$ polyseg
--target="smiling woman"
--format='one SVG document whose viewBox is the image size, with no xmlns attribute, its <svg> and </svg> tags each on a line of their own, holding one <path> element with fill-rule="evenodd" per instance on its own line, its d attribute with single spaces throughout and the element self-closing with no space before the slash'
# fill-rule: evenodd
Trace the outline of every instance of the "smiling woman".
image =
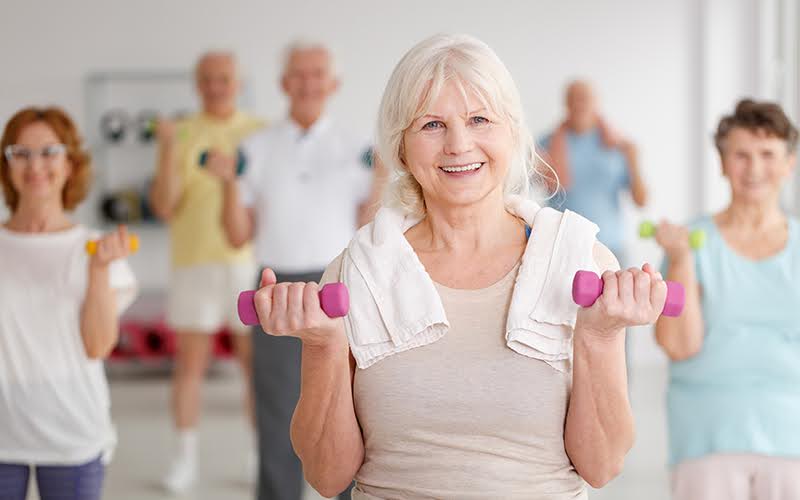
<svg viewBox="0 0 800 500">
<path fill-rule="evenodd" d="M 438 35 L 420 42 L 401 59 L 389 79 L 378 115 L 379 156 L 396 173 L 385 206 L 327 269 L 322 282 L 340 280 L 350 289 L 351 307 L 345 320 L 328 318 L 320 307 L 315 283 L 276 283 L 275 275 L 266 270 L 254 302 L 263 331 L 302 339 L 302 392 L 292 420 L 291 438 L 309 481 L 324 496 L 333 496 L 356 478 L 353 498 L 513 498 L 563 500 L 586 499 L 585 481 L 598 488 L 617 474 L 633 439 L 633 423 L 625 379 L 624 327 L 654 322 L 665 302 L 666 285 L 650 267 L 604 273 L 604 293 L 594 305 L 579 311 L 570 299 L 572 275 L 580 268 L 618 269 L 614 256 L 596 241 L 597 226 L 579 216 L 541 207 L 529 198 L 532 149 L 516 87 L 506 67 L 489 47 L 468 35 Z"/>
</svg>

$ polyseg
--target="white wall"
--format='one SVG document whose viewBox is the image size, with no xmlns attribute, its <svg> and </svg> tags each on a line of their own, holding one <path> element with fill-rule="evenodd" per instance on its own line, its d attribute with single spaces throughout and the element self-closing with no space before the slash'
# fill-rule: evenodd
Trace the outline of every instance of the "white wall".
<svg viewBox="0 0 800 500">
<path fill-rule="evenodd" d="M 697 108 L 702 95 L 698 78 L 700 7 L 694 0 L 665 1 L 651 0 L 466 2 L 458 0 L 388 2 L 307 0 L 272 2 L 233 0 L 221 2 L 191 0 L 119 2 L 98 1 L 15 2 L 12 15 L 0 17 L 0 59 L 4 66 L 0 96 L 0 120 L 5 121 L 16 109 L 29 104 L 58 103 L 74 115 L 82 127 L 97 126 L 85 122 L 83 78 L 90 71 L 114 69 L 187 69 L 199 52 L 212 46 L 236 50 L 252 87 L 256 112 L 273 119 L 282 116 L 285 106 L 277 86 L 281 49 L 288 40 L 299 35 L 328 42 L 334 48 L 344 84 L 331 107 L 341 123 L 367 131 L 372 129 L 375 113 L 387 76 L 403 52 L 419 39 L 437 32 L 467 32 L 482 38 L 494 48 L 510 69 L 521 91 L 531 128 L 537 136 L 560 120 L 563 83 L 577 75 L 594 81 L 610 121 L 639 143 L 646 178 L 652 189 L 652 203 L 643 215 L 683 221 L 696 214 L 703 204 L 697 185 L 700 152 L 709 146 L 709 129 L 700 130 Z M 640 216 L 636 213 L 629 224 L 634 260 L 659 260 L 654 244 L 634 241 L 633 230 Z M 160 266 L 150 266 L 150 274 L 162 275 Z M 731 107 L 726 96 L 723 108 Z"/>
</svg>

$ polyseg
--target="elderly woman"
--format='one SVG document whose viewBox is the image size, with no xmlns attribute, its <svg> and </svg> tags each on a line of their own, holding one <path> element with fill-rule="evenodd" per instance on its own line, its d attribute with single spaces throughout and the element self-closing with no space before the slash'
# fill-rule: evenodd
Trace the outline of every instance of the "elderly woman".
<svg viewBox="0 0 800 500">
<path fill-rule="evenodd" d="M 655 236 L 664 249 L 668 277 L 686 283 L 686 303 L 683 315 L 677 319 L 659 319 L 656 328 L 657 340 L 671 360 L 668 406 L 670 438 L 670 462 L 673 467 L 673 490 L 675 500 L 722 499 L 790 500 L 800 498 L 800 334 L 797 315 L 800 308 L 800 238 L 797 221 L 787 216 L 780 207 L 780 193 L 795 164 L 798 132 L 779 106 L 771 103 L 744 100 L 719 123 L 715 141 L 731 191 L 731 203 L 720 213 L 697 220 L 690 228 L 706 231 L 706 245 L 693 254 L 689 245 L 689 229 L 662 222 Z"/>
<path fill-rule="evenodd" d="M 604 272 L 604 293 L 592 307 L 578 311 L 569 297 L 572 276 L 578 268 L 616 269 L 615 257 L 595 240 L 597 226 L 576 215 L 543 208 L 527 199 L 532 150 L 522 115 L 519 95 L 507 69 L 488 46 L 469 36 L 436 36 L 419 43 L 404 56 L 390 77 L 379 112 L 379 155 L 395 173 L 388 204 L 331 265 L 322 281 L 340 280 L 348 286 L 353 302 L 345 321 L 324 315 L 314 283 L 276 283 L 272 270 L 266 269 L 254 301 L 262 327 L 271 334 L 296 336 L 302 340 L 302 392 L 293 418 L 292 439 L 310 483 L 322 494 L 330 497 L 356 479 L 353 498 L 469 498 L 582 499 L 587 497 L 585 481 L 598 488 L 618 474 L 635 435 L 625 378 L 624 327 L 654 322 L 665 302 L 666 285 L 651 268 Z"/>
<path fill-rule="evenodd" d="M 0 227 L 0 399 L 0 499 L 25 500 L 32 464 L 35 469 L 38 489 L 41 499 L 90 500 L 101 499 L 105 463 L 110 459 L 116 440 L 109 409 L 109 395 L 102 362 L 117 342 L 119 313 L 133 300 L 137 285 L 124 257 L 128 254 L 128 241 L 124 227 L 95 241 L 93 256 L 86 255 L 87 241 L 98 238 L 97 233 L 73 222 L 67 214 L 82 201 L 91 183 L 90 161 L 72 120 L 58 108 L 25 108 L 14 115 L 7 124 L 1 140 L 0 182 L 11 216 Z"/>
</svg>

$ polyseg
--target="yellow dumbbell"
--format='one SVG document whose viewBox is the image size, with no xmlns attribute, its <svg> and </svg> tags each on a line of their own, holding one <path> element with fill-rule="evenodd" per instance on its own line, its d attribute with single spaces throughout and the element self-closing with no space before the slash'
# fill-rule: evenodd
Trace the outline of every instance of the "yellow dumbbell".
<svg viewBox="0 0 800 500">
<path fill-rule="evenodd" d="M 139 249 L 139 241 L 138 236 L 134 234 L 130 234 L 128 238 L 129 242 L 129 252 L 134 253 Z M 96 254 L 97 248 L 97 240 L 91 240 L 86 243 L 85 247 L 87 254 L 92 255 Z"/>
<path fill-rule="evenodd" d="M 691 231 L 689 238 L 690 247 L 694 250 L 698 250 L 704 246 L 706 239 L 705 231 L 698 229 Z M 643 221 L 639 227 L 639 235 L 643 238 L 650 238 L 655 236 L 656 226 L 652 221 Z"/>
</svg>

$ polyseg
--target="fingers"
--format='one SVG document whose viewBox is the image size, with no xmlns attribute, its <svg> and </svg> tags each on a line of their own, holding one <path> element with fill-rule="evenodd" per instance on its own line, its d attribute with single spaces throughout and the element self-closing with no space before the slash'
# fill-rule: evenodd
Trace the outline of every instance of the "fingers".
<svg viewBox="0 0 800 500">
<path fill-rule="evenodd" d="M 629 308 L 635 301 L 634 288 L 634 277 L 633 273 L 638 270 L 632 269 L 627 270 L 621 270 L 616 272 L 618 287 L 618 293 L 619 299 L 623 305 Z"/>
<path fill-rule="evenodd" d="M 268 285 L 273 285 L 277 283 L 276 273 L 270 268 L 264 268 L 262 271 L 260 286 L 262 288 Z"/>
<path fill-rule="evenodd" d="M 296 331 L 305 328 L 306 324 L 304 310 L 304 295 L 305 283 L 292 283 L 288 285 L 287 298 L 287 313 L 288 327 L 289 331 Z"/>
</svg>

